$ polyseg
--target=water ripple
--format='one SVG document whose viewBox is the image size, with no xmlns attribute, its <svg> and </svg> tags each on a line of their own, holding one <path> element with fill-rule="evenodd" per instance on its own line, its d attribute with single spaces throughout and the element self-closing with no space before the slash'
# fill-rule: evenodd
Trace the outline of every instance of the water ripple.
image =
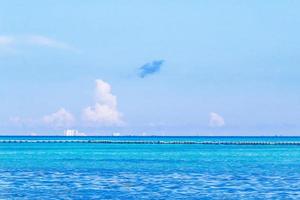
<svg viewBox="0 0 300 200">
<path fill-rule="evenodd" d="M 97 171 L 0 171 L 0 199 L 39 199 L 41 196 L 44 199 L 141 199 L 272 199 L 276 198 L 285 199 L 300 199 L 300 175 L 280 176 L 276 175 L 256 176 L 248 176 L 251 174 L 219 174 L 197 173 L 184 173 L 180 172 L 166 173 L 146 173 L 114 172 L 108 173 Z"/>
</svg>

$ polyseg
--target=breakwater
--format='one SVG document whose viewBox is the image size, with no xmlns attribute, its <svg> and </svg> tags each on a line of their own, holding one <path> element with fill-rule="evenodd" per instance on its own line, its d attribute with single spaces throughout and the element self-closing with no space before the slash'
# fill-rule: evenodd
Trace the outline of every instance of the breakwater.
<svg viewBox="0 0 300 200">
<path fill-rule="evenodd" d="M 170 145 L 174 144 L 187 145 L 187 144 L 194 145 L 300 145 L 300 142 L 290 141 L 284 141 L 280 142 L 278 141 L 274 142 L 266 141 L 151 141 L 147 140 L 143 141 L 136 141 L 128 140 L 130 141 L 122 140 L 0 140 L 0 143 L 84 143 L 105 144 L 163 144 Z"/>
</svg>

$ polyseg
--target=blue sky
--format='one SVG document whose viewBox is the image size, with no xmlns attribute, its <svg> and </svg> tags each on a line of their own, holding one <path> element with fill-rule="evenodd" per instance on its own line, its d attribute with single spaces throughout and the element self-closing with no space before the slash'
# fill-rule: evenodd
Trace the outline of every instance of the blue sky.
<svg viewBox="0 0 300 200">
<path fill-rule="evenodd" d="M 64 129 L 73 128 L 89 134 L 110 134 L 117 131 L 123 134 L 200 135 L 297 135 L 300 127 L 300 84 L 299 80 L 300 16 L 300 2 L 296 1 L 99 1 L 92 0 L 86 1 L 60 1 L 56 0 L 40 2 L 30 0 L 26 1 L 2 1 L 0 10 L 0 134 L 60 134 Z"/>
</svg>

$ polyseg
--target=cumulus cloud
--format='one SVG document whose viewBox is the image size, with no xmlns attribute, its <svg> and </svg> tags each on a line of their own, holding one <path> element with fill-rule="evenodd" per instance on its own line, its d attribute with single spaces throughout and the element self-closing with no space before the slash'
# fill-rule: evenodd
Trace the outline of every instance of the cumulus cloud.
<svg viewBox="0 0 300 200">
<path fill-rule="evenodd" d="M 58 110 L 58 111 L 48 115 L 38 118 L 31 118 L 15 116 L 9 118 L 9 122 L 13 125 L 15 126 L 28 127 L 44 127 L 44 126 L 56 128 L 66 128 L 70 127 L 74 124 L 75 120 L 75 117 L 69 112 L 66 109 L 62 108 Z"/>
<path fill-rule="evenodd" d="M 61 108 L 56 112 L 49 115 L 44 116 L 42 120 L 45 124 L 55 127 L 67 127 L 72 126 L 75 120 L 74 116 L 69 112 L 63 108 Z"/>
<path fill-rule="evenodd" d="M 138 74 L 140 78 L 144 78 L 149 75 L 157 73 L 160 71 L 162 64 L 163 66 L 164 60 L 156 60 L 154 61 L 153 61 L 149 63 L 147 63 L 139 68 L 139 70 Z"/>
<path fill-rule="evenodd" d="M 117 100 L 116 96 L 113 95 L 111 91 L 111 86 L 106 82 L 102 80 L 96 80 L 96 91 L 95 89 L 96 102 L 94 106 L 90 106 L 84 109 L 83 112 L 83 120 L 96 124 L 103 125 L 121 125 L 123 122 L 121 118 L 122 118 L 122 114 L 118 111 L 117 106 Z"/>
<path fill-rule="evenodd" d="M 112 94 L 111 87 L 108 83 L 102 80 L 96 80 L 95 99 L 95 105 L 84 108 L 82 114 L 82 121 L 81 122 L 83 126 L 95 126 L 106 126 L 123 125 L 122 114 L 118 111 L 117 106 L 117 100 L 116 96 Z M 41 127 L 64 128 L 70 128 L 76 126 L 75 121 L 75 117 L 69 112 L 66 109 L 62 108 L 57 111 L 53 113 L 36 119 L 16 117 L 11 117 L 9 120 L 10 123 L 17 126 L 36 127 Z"/>
<path fill-rule="evenodd" d="M 211 112 L 210 115 L 209 126 L 214 127 L 221 127 L 225 125 L 225 122 L 223 117 L 218 114 L 214 112 Z"/>
</svg>

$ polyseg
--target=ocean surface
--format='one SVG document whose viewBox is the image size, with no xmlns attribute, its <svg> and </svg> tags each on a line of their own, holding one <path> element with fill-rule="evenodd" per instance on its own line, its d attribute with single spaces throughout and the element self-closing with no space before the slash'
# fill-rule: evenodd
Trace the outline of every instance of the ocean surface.
<svg viewBox="0 0 300 200">
<path fill-rule="evenodd" d="M 0 137 L 0 199 L 86 199 L 120 199 L 129 200 L 134 199 L 138 200 L 143 199 L 217 199 L 300 199 L 300 145 L 230 145 L 196 144 L 122 144 L 82 143 L 78 142 L 68 143 L 18 143 L 14 142 L 8 143 L 4 141 L 31 140 L 35 141 L 42 140 L 57 140 L 62 141 L 75 140 L 146 141 L 222 141 L 237 142 L 241 141 L 268 142 L 300 142 L 300 137 L 19 137 L 8 137 Z"/>
</svg>

